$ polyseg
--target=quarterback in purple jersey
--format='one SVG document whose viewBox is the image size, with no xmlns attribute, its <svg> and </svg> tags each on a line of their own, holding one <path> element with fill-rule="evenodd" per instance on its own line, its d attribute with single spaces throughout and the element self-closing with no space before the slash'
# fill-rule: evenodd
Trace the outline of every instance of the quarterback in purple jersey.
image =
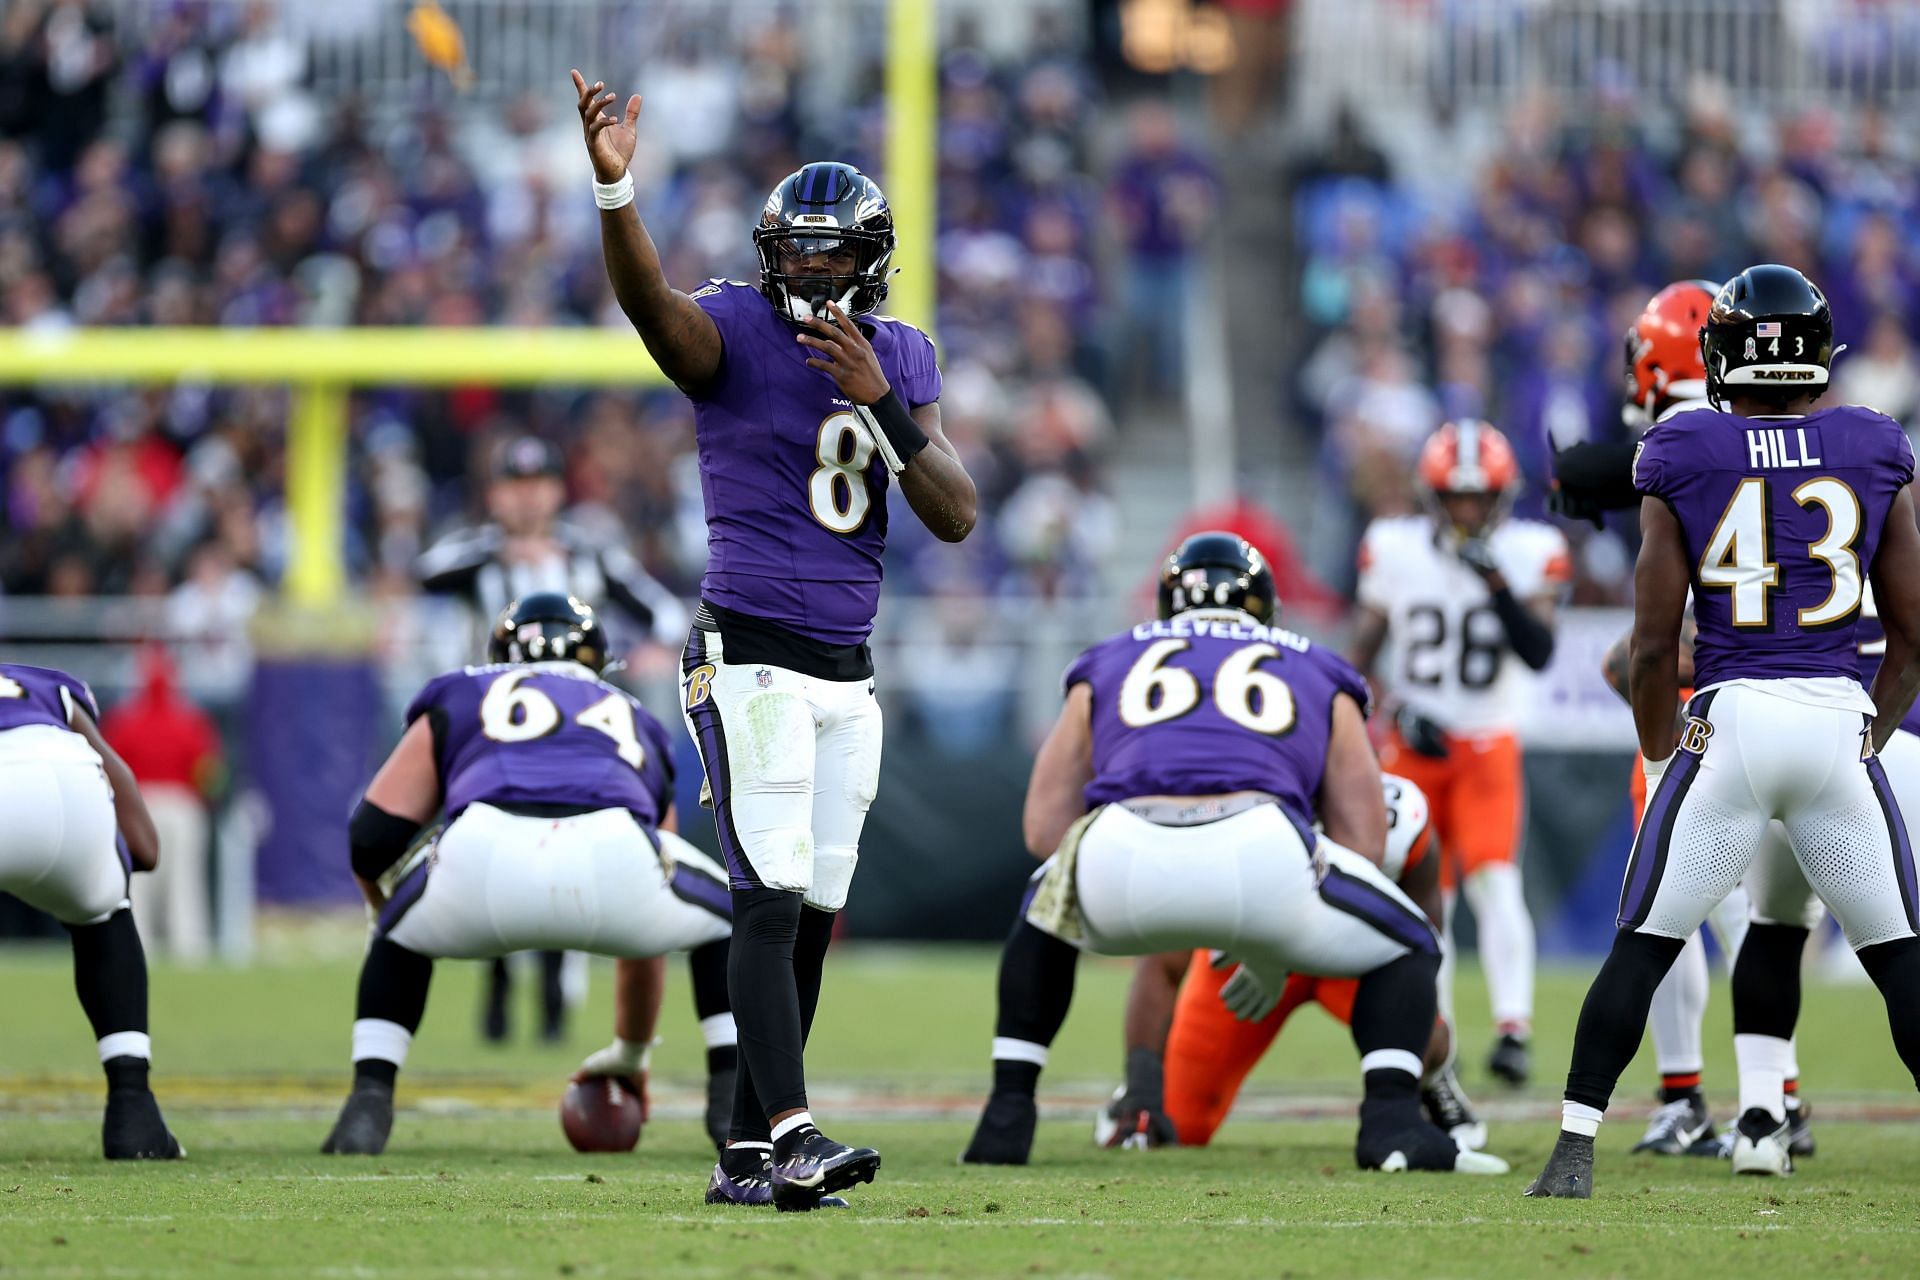
<svg viewBox="0 0 1920 1280">
<path fill-rule="evenodd" d="M 1910 838 L 1878 753 L 1896 732 L 1920 687 L 1920 528 L 1915 525 L 1913 452 L 1898 422 L 1857 406 L 1816 409 L 1834 353 L 1831 314 L 1823 294 L 1797 270 L 1762 264 L 1735 276 L 1719 290 L 1701 335 L 1711 407 L 1681 413 L 1651 428 L 1638 447 L 1633 480 L 1644 496 L 1628 689 L 1652 790 L 1624 880 L 1616 940 L 1581 1009 L 1556 1148 L 1528 1195 L 1590 1197 L 1595 1135 L 1620 1074 L 1639 1046 L 1653 991 L 1711 908 L 1745 879 L 1752 919 L 1733 971 L 1734 1028 L 1741 1051 L 1741 1105 L 1731 1156 L 1734 1172 L 1777 1176 L 1792 1168 L 1783 1092 L 1798 1009 L 1800 964 L 1815 898 L 1826 903 L 1886 1001 L 1895 1047 L 1920 1084 L 1920 899 Z M 1870 579 L 1886 646 L 1869 691 L 1860 682 L 1859 629 Z M 1679 643 L 1690 589 L 1697 632 L 1693 648 L 1695 691 L 1677 725 Z M 1762 844 L 1769 823 L 1778 820 L 1790 844 Z"/>
<path fill-rule="evenodd" d="M 1498 1158 L 1462 1150 L 1422 1114 L 1418 1086 L 1436 1008 L 1440 944 L 1428 918 L 1380 870 L 1388 828 L 1378 765 L 1364 729 L 1367 684 L 1345 660 L 1273 624 L 1272 576 L 1256 550 L 1234 534 L 1213 532 L 1188 537 L 1164 566 L 1158 621 L 1140 625 L 1089 648 L 1069 669 L 1064 710 L 1036 759 L 1023 817 L 1028 848 L 1047 861 L 1036 874 L 1002 958 L 991 1092 L 963 1162 L 1025 1165 L 1034 1139 L 1037 1081 L 1069 1004 L 1079 951 L 1132 956 L 1205 946 L 1229 951 L 1264 990 L 1278 992 L 1290 971 L 1360 978 L 1352 1027 L 1366 1085 L 1355 1159 L 1367 1169 L 1506 1172 Z"/>
<path fill-rule="evenodd" d="M 145 956 L 128 897 L 130 875 L 156 867 L 160 852 L 157 834 L 130 770 L 98 732 L 99 709 L 87 685 L 63 671 L 0 662 L 0 846 L 0 889 L 59 920 L 72 939 L 75 985 L 93 1030 L 109 1089 L 102 1133 L 104 1155 L 110 1159 L 175 1159 L 186 1154 L 166 1125 L 149 1085 L 150 1048 Z"/>
<path fill-rule="evenodd" d="M 370 784 L 350 823 L 353 871 L 377 917 L 360 980 L 352 1035 L 353 1089 L 322 1152 L 379 1155 L 391 1131 L 394 1083 L 422 1018 L 435 958 L 488 958 L 525 949 L 569 949 L 620 957 L 615 1046 L 587 1062 L 588 1073 L 621 1076 L 644 1088 L 644 1053 L 657 1018 L 665 952 L 690 950 L 695 1003 L 705 1031 L 725 1024 L 724 1053 L 709 1052 L 709 1130 L 718 1144 L 732 1104 L 734 1057 L 726 979 L 730 908 L 722 868 L 673 833 L 671 748 L 662 726 L 632 696 L 600 679 L 606 644 L 591 609 L 570 597 L 548 593 L 517 600 L 503 613 L 490 642 L 491 665 L 452 671 L 429 682 L 407 710 L 408 729 Z M 439 811 L 446 827 L 425 843 L 416 838 Z"/>
<path fill-rule="evenodd" d="M 709 1185 L 708 1200 L 743 1202 L 735 1187 L 768 1184 L 779 1209 L 811 1210 L 826 1192 L 874 1177 L 879 1153 L 827 1140 L 809 1114 L 802 1059 L 834 919 L 847 897 L 866 813 L 877 791 L 882 734 L 868 641 L 878 603 L 891 483 L 935 537 L 957 543 L 974 527 L 976 489 L 940 427 L 940 376 L 930 340 L 912 325 L 875 313 L 886 294 L 895 239 L 892 215 L 877 184 L 846 163 L 807 163 L 773 189 L 752 237 L 762 268 L 757 285 L 715 280 L 687 295 L 671 287 L 636 209 L 630 172 L 640 97 L 611 114 L 617 96 L 572 75 L 594 177 L 606 266 L 618 301 L 658 365 L 692 401 L 710 551 L 683 664 L 683 713 L 700 752 L 735 902 L 732 980 L 743 1057 L 733 1135 Z"/>
</svg>

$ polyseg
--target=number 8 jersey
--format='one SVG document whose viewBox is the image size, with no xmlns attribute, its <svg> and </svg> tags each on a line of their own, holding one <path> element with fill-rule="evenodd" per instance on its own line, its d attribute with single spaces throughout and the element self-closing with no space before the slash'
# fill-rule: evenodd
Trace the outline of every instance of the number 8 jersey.
<svg viewBox="0 0 1920 1280">
<path fill-rule="evenodd" d="M 1148 796 L 1186 797 L 1253 791 L 1272 794 L 1301 826 L 1311 825 L 1326 760 L 1334 699 L 1345 693 L 1365 712 L 1370 702 L 1366 682 L 1344 659 L 1284 629 L 1261 626 L 1240 613 L 1193 611 L 1168 620 L 1142 624 L 1089 648 L 1069 667 L 1064 686 L 1090 685 L 1093 779 L 1084 792 L 1088 807 Z"/>
<path fill-rule="evenodd" d="M 1374 519 L 1364 534 L 1359 555 L 1358 601 L 1387 617 L 1387 648 L 1378 669 L 1394 697 L 1454 735 L 1472 736 L 1516 731 L 1533 685 L 1534 674 L 1512 654 L 1485 581 L 1442 545 L 1435 521 L 1426 515 Z M 1564 536 L 1550 524 L 1524 519 L 1506 519 L 1487 535 L 1494 557 L 1513 594 L 1522 601 L 1557 592 L 1571 579 L 1571 562 Z"/>
<path fill-rule="evenodd" d="M 472 666 L 435 677 L 415 698 L 405 714 L 408 725 L 426 715 L 433 730 L 434 755 L 449 822 L 475 802 L 506 808 L 534 805 L 580 811 L 625 808 L 647 829 L 655 829 L 672 801 L 672 747 L 661 724 L 632 697 L 574 661 Z"/>
<path fill-rule="evenodd" d="M 805 365 L 812 352 L 753 285 L 715 280 L 690 296 L 713 320 L 724 344 L 718 379 L 694 398 L 697 451 L 708 530 L 709 555 L 700 598 L 834 646 L 865 643 L 877 610 L 887 526 L 887 472 L 848 403 L 828 376 Z M 910 408 L 939 400 L 942 385 L 932 343 L 922 331 L 900 320 L 872 315 L 860 319 L 890 386 Z"/>
<path fill-rule="evenodd" d="M 1857 642 L 1867 576 L 1895 495 L 1914 477 L 1914 453 L 1900 424 L 1868 408 L 1838 406 L 1802 416 L 1749 418 L 1710 409 L 1695 409 L 1658 424 L 1643 437 L 1634 464 L 1635 488 L 1668 503 L 1680 525 L 1693 569 L 1696 687 L 1703 690 L 1735 679 L 1844 679 L 1857 685 L 1860 669 Z M 1872 712 L 1862 689 L 1850 705 Z"/>
</svg>

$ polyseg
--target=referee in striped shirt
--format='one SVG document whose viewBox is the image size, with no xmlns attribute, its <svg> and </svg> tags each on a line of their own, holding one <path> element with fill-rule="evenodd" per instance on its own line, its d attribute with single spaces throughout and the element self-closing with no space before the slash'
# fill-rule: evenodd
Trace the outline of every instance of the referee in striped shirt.
<svg viewBox="0 0 1920 1280">
<path fill-rule="evenodd" d="M 513 599 L 538 591 L 561 591 L 577 597 L 604 614 L 610 608 L 631 626 L 612 631 L 615 641 L 629 645 L 647 639 L 677 649 L 685 640 L 690 619 L 679 600 L 645 572 L 626 548 L 600 541 L 559 517 L 566 498 L 564 458 L 555 444 L 525 435 L 507 442 L 495 455 L 486 495 L 488 522 L 450 534 L 425 552 L 417 563 L 417 576 L 425 592 L 462 598 L 474 611 L 484 632 Z M 565 958 L 560 951 L 540 953 L 543 1038 L 552 1041 L 564 1036 L 566 1007 Z M 506 959 L 495 960 L 481 1029 L 486 1039 L 497 1042 L 506 1039 L 511 978 Z"/>
</svg>

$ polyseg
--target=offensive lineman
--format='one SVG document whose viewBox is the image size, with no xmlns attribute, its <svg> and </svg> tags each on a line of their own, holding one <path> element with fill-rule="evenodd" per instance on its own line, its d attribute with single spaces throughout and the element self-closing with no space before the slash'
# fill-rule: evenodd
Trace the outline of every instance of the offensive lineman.
<svg viewBox="0 0 1920 1280">
<path fill-rule="evenodd" d="M 1090 648 L 1069 667 L 1063 711 L 1036 759 L 1023 817 L 1028 847 L 1038 856 L 1057 849 L 1037 873 L 1002 958 L 991 1092 L 963 1163 L 1025 1164 L 1035 1135 L 1037 1080 L 1070 1003 L 1078 950 L 1134 956 L 1196 946 L 1228 949 L 1264 989 L 1276 991 L 1291 970 L 1359 977 L 1352 1027 L 1366 1086 L 1355 1159 L 1367 1169 L 1505 1172 L 1504 1161 L 1464 1151 L 1422 1116 L 1417 1085 L 1435 1014 L 1440 943 L 1425 915 L 1377 868 L 1387 834 L 1379 771 L 1364 726 L 1367 686 L 1344 660 L 1274 626 L 1272 578 L 1258 552 L 1236 535 L 1214 532 L 1193 535 L 1167 560 L 1160 586 L 1160 621 L 1137 626 Z"/>
<path fill-rule="evenodd" d="M 1380 764 L 1416 783 L 1427 794 L 1444 856 L 1443 885 L 1450 895 L 1457 885 L 1473 907 L 1497 1036 L 1488 1060 L 1489 1072 L 1517 1086 L 1529 1075 L 1536 942 L 1516 858 L 1523 832 L 1524 780 L 1516 727 L 1532 681 L 1521 667 L 1538 672 L 1551 661 L 1557 600 L 1572 571 L 1565 538 L 1549 524 L 1506 517 L 1519 483 L 1519 467 L 1506 437 L 1485 423 L 1468 420 L 1442 425 L 1422 448 L 1417 471 L 1429 513 L 1376 519 L 1362 536 L 1354 663 L 1370 679 L 1386 644 L 1385 685 L 1398 706 Z"/>
<path fill-rule="evenodd" d="M 361 973 L 352 1032 L 353 1084 L 323 1154 L 380 1154 L 392 1125 L 394 1084 L 424 1013 L 435 958 L 491 958 L 525 949 L 567 949 L 641 960 L 690 949 L 696 1010 L 705 1027 L 729 1014 L 726 977 L 730 905 L 721 868 L 672 832 L 672 756 L 665 730 L 632 696 L 600 679 L 606 642 L 590 608 L 570 597 L 542 592 L 515 602 L 501 615 L 488 646 L 492 664 L 451 671 L 429 682 L 407 710 L 408 729 L 371 782 L 350 821 L 353 871 L 378 919 Z M 619 1041 L 642 1046 L 652 1038 L 660 988 L 657 967 L 621 966 L 616 1031 Z M 717 1144 L 731 1106 L 733 1053 L 710 1053 L 708 1126 Z M 425 824 L 444 808 L 447 823 L 423 858 L 400 867 Z M 639 1060 L 602 1071 L 589 1059 L 592 1074 L 645 1075 Z M 390 895 L 379 883 L 401 870 Z"/>
<path fill-rule="evenodd" d="M 1137 964 L 1127 1006 L 1127 1083 L 1096 1121 L 1095 1141 L 1102 1146 L 1207 1145 L 1230 1111 L 1245 1080 L 1297 1008 L 1311 1002 L 1350 1027 L 1357 984 L 1354 980 L 1290 973 L 1278 997 L 1262 991 L 1243 965 L 1230 968 L 1225 954 L 1196 951 L 1142 957 Z M 1382 775 L 1388 826 L 1382 870 L 1431 920 L 1443 913 L 1438 854 L 1423 793 L 1406 779 Z M 1486 1135 L 1452 1072 L 1453 1032 L 1445 1018 L 1438 1018 L 1424 1056 L 1421 1100 L 1429 1119 L 1448 1132 L 1464 1150 L 1484 1147 Z"/>
<path fill-rule="evenodd" d="M 716 280 L 688 295 L 671 288 L 634 205 L 630 165 L 641 98 L 631 96 L 621 116 L 606 113 L 617 96 L 571 73 L 595 176 L 606 264 L 616 297 L 658 365 L 693 401 L 710 553 L 683 667 L 683 711 L 702 758 L 735 903 L 730 980 L 742 1054 L 733 1136 L 708 1187 L 710 1200 L 745 1179 L 768 1179 L 778 1209 L 811 1210 L 823 1193 L 873 1179 L 880 1154 L 826 1139 L 809 1115 L 803 1057 L 835 914 L 846 902 L 866 812 L 877 790 L 883 737 L 868 641 L 878 603 L 890 478 L 935 537 L 957 543 L 974 527 L 976 490 L 939 424 L 941 379 L 931 342 L 917 327 L 873 313 L 886 295 L 894 237 L 892 216 L 878 185 L 845 163 L 809 163 L 777 185 L 752 236 L 762 265 L 759 286 Z"/>
<path fill-rule="evenodd" d="M 186 1154 L 166 1125 L 149 1085 L 148 974 L 127 891 L 132 873 L 158 865 L 158 837 L 131 772 L 98 732 L 98 707 L 87 684 L 59 670 L 0 663 L 0 854 L 0 889 L 61 921 L 71 938 L 76 991 L 95 1035 L 109 1090 L 102 1128 L 103 1153 L 107 1159 L 178 1159 Z"/>
<path fill-rule="evenodd" d="M 1824 297 L 1799 271 L 1772 264 L 1750 267 L 1720 289 L 1701 337 L 1713 408 L 1690 411 L 1656 426 L 1641 442 L 1633 473 L 1644 499 L 1629 690 L 1652 791 L 1623 885 L 1618 934 L 1580 1012 L 1557 1146 L 1527 1195 L 1590 1197 L 1595 1135 L 1620 1073 L 1637 1049 L 1654 989 L 1713 906 L 1746 878 L 1755 921 L 1802 921 L 1816 894 L 1834 914 L 1886 1002 L 1895 1048 L 1920 1083 L 1920 897 L 1906 828 L 1876 753 L 1892 736 L 1920 687 L 1920 529 L 1915 523 L 1912 450 L 1899 423 L 1861 407 L 1812 408 L 1827 384 L 1833 351 L 1831 315 Z M 1735 1032 L 1787 1043 L 1798 1015 L 1800 951 L 1762 943 L 1757 926 L 1742 946 L 1733 981 Z M 1731 1163 L 1736 1173 L 1779 1174 L 1791 1169 L 1783 1094 L 1784 1060 L 1742 1062 L 1741 1105 Z M 1872 578 L 1887 646 L 1870 694 L 1860 686 L 1857 638 L 1866 578 Z M 1676 727 L 1678 644 L 1690 585 L 1694 596 L 1696 691 Z M 1761 842 L 1769 821 L 1786 826 L 1793 856 Z"/>
</svg>

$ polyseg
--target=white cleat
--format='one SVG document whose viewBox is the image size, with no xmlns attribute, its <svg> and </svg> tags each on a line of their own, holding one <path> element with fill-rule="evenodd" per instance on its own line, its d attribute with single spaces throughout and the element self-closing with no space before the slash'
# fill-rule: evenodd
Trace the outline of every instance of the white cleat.
<svg viewBox="0 0 1920 1280">
<path fill-rule="evenodd" d="M 1504 1159 L 1483 1151 L 1462 1149 L 1453 1169 L 1456 1173 L 1491 1176 L 1505 1175 L 1511 1171 L 1510 1165 Z"/>
<path fill-rule="evenodd" d="M 1769 1176 L 1774 1177 L 1790 1175 L 1793 1168 L 1789 1146 L 1791 1139 L 1791 1126 L 1786 1120 L 1777 1120 L 1760 1108 L 1749 1108 L 1739 1119 L 1731 1155 L 1732 1170 L 1737 1175 Z"/>
</svg>

